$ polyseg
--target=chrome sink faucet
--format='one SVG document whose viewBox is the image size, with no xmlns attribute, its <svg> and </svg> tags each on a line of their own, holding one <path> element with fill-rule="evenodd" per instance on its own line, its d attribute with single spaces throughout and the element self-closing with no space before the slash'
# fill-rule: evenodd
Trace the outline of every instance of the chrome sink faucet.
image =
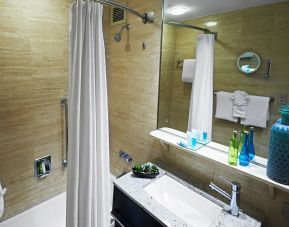
<svg viewBox="0 0 289 227">
<path fill-rule="evenodd" d="M 230 213 L 234 216 L 238 216 L 239 214 L 240 195 L 241 185 L 237 182 L 231 181 L 224 177 L 225 176 L 220 176 L 221 179 L 228 184 L 231 185 L 231 190 L 232 188 L 231 195 L 216 185 L 214 183 L 210 182 L 209 187 L 225 197 L 226 198 L 230 200 Z"/>
</svg>

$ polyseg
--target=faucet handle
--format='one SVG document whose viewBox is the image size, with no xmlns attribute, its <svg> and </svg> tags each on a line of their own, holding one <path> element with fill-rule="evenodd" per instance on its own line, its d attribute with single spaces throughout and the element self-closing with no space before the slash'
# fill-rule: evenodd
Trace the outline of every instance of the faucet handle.
<svg viewBox="0 0 289 227">
<path fill-rule="evenodd" d="M 233 191 L 238 192 L 241 190 L 241 185 L 237 182 L 233 181 L 230 179 L 224 176 L 219 176 L 220 180 L 221 179 L 226 183 L 230 185 L 231 185 Z"/>
</svg>

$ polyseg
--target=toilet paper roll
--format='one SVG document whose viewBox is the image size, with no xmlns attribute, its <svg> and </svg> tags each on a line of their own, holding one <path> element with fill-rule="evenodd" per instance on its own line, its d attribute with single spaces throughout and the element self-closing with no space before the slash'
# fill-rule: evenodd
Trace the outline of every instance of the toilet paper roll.
<svg viewBox="0 0 289 227">
<path fill-rule="evenodd" d="M 1 185 L 1 182 L 0 184 L 0 218 L 1 218 L 4 212 L 4 200 L 3 196 L 4 196 L 7 190 L 6 188 L 3 189 Z"/>
</svg>

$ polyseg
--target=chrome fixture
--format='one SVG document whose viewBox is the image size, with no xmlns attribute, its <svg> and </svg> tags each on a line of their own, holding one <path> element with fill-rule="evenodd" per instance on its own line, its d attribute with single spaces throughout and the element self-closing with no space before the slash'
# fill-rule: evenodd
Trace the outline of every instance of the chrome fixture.
<svg viewBox="0 0 289 227">
<path fill-rule="evenodd" d="M 164 20 L 165 25 L 166 24 L 173 25 L 181 27 L 193 29 L 201 31 L 205 33 L 206 34 L 210 34 L 214 35 L 215 39 L 217 39 L 218 33 L 216 32 L 212 32 L 211 30 L 204 28 L 196 26 L 183 23 L 171 20 L 166 20 L 168 19 Z"/>
<path fill-rule="evenodd" d="M 114 39 L 116 42 L 120 42 L 121 40 L 121 34 L 125 28 L 128 32 L 131 28 L 131 25 L 130 24 L 126 24 L 122 26 L 119 32 L 115 34 Z"/>
<path fill-rule="evenodd" d="M 95 1 L 102 4 L 110 6 L 113 6 L 127 11 L 132 14 L 133 14 L 138 17 L 142 19 L 142 21 L 144 24 L 153 23 L 154 21 L 154 12 L 149 12 L 142 14 L 122 4 L 109 0 L 93 0 Z"/>
<path fill-rule="evenodd" d="M 176 60 L 177 66 L 178 68 L 182 68 L 183 66 L 184 60 Z"/>
<path fill-rule="evenodd" d="M 64 143 L 65 149 L 65 157 L 62 162 L 62 164 L 63 168 L 67 167 L 68 148 L 68 99 L 65 97 L 61 97 L 60 102 L 61 105 L 64 109 L 64 120 L 65 136 L 65 145 Z"/>
<path fill-rule="evenodd" d="M 132 158 L 127 152 L 120 150 L 119 153 L 119 157 L 125 160 L 126 162 L 131 163 L 132 162 Z"/>
<path fill-rule="evenodd" d="M 216 185 L 214 183 L 210 182 L 209 187 L 213 190 L 214 190 L 226 198 L 230 200 L 230 213 L 234 216 L 238 216 L 239 214 L 240 195 L 241 185 L 237 182 L 236 182 L 229 180 L 223 176 L 220 176 L 221 179 L 226 183 L 230 185 L 232 190 L 231 195 Z"/>
</svg>

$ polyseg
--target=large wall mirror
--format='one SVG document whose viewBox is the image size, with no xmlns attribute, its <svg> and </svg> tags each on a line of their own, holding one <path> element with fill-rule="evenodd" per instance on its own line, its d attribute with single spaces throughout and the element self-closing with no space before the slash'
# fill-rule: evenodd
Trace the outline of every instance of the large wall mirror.
<svg viewBox="0 0 289 227">
<path fill-rule="evenodd" d="M 242 2 L 244 1 L 221 1 L 216 4 L 214 0 L 199 1 L 171 0 L 164 0 L 164 18 L 162 42 L 158 121 L 158 128 L 167 127 L 186 132 L 188 128 L 189 109 L 191 100 L 192 84 L 182 81 L 183 61 L 187 59 L 195 59 L 198 35 L 205 33 L 207 29 L 218 34 L 214 47 L 213 91 L 233 92 L 239 90 L 244 91 L 250 95 L 274 98 L 274 102 L 270 102 L 270 115 L 265 128 L 255 127 L 255 149 L 258 156 L 267 158 L 270 130 L 273 124 L 278 120 L 280 107 L 288 102 L 289 84 L 289 2 L 273 0 Z M 216 95 L 213 95 L 213 107 L 212 140 L 227 146 L 234 130 L 241 131 L 241 123 L 215 118 L 216 104 Z M 271 78 L 267 80 L 261 77 L 255 76 L 246 77 L 238 68 L 236 63 L 240 55 L 248 52 L 257 53 L 260 59 L 250 58 L 254 67 L 253 71 L 261 74 L 266 71 L 266 63 L 268 59 L 272 60 Z M 191 26 L 178 26 L 179 22 Z M 205 30 L 199 30 L 191 27 L 199 27 Z M 209 8 L 203 5 L 212 5 Z"/>
</svg>

